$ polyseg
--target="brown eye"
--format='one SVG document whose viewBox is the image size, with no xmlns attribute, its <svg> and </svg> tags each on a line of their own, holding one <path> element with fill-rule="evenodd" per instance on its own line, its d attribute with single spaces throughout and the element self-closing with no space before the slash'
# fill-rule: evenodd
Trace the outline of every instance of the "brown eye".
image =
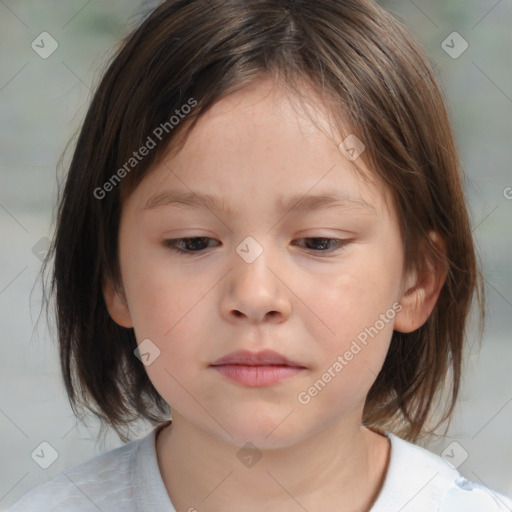
<svg viewBox="0 0 512 512">
<path fill-rule="evenodd" d="M 168 239 L 163 241 L 162 244 L 166 247 L 178 253 L 187 254 L 189 255 L 203 251 L 206 247 L 205 246 L 205 240 L 214 240 L 208 237 L 190 237 L 188 238 Z"/>
<path fill-rule="evenodd" d="M 331 251 L 343 248 L 349 241 L 339 239 L 320 237 L 309 237 L 300 239 L 301 240 L 309 241 L 305 244 L 306 248 L 312 250 L 316 252 L 331 252 Z M 313 243 L 310 242 L 313 241 Z"/>
</svg>

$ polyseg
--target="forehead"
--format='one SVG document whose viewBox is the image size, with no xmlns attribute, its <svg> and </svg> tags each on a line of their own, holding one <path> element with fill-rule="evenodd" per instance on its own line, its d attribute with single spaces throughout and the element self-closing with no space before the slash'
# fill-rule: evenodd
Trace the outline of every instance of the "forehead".
<svg viewBox="0 0 512 512">
<path fill-rule="evenodd" d="M 350 162 L 339 149 L 340 136 L 334 133 L 325 113 L 319 108 L 304 110 L 294 97 L 268 80 L 243 89 L 220 100 L 201 116 L 181 150 L 166 157 L 149 173 L 136 190 L 139 209 L 145 209 L 172 202 L 200 206 L 201 204 L 230 213 L 234 213 L 262 200 L 277 211 L 292 207 L 315 208 L 337 203 L 376 213 L 388 204 L 388 193 L 362 161 Z"/>
</svg>

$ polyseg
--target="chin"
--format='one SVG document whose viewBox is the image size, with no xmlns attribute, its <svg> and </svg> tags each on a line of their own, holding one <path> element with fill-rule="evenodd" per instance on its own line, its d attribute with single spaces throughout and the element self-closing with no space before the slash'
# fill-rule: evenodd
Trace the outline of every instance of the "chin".
<svg viewBox="0 0 512 512">
<path fill-rule="evenodd" d="M 304 430 L 304 425 L 292 420 L 293 413 L 287 418 L 288 413 L 282 414 L 278 420 L 274 418 L 260 418 L 256 419 L 246 416 L 238 422 L 233 420 L 226 422 L 222 422 L 232 437 L 223 430 L 216 428 L 217 433 L 227 442 L 240 448 L 245 447 L 247 443 L 251 443 L 260 450 L 285 448 L 300 442 L 308 437 L 308 432 Z"/>
</svg>

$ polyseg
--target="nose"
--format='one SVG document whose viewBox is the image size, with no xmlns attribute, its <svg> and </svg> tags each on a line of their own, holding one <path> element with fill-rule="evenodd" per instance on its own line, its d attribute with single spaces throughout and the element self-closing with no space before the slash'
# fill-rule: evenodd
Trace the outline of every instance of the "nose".
<svg viewBox="0 0 512 512">
<path fill-rule="evenodd" d="M 271 259 L 269 255 L 270 251 L 265 250 L 255 260 L 249 263 L 235 253 L 233 259 L 234 267 L 227 277 L 221 303 L 221 313 L 229 321 L 256 323 L 266 322 L 275 323 L 280 323 L 286 320 L 291 312 L 291 304 L 290 297 L 292 293 L 287 282 L 289 278 L 282 269 L 282 265 L 278 265 L 276 256 Z"/>
</svg>

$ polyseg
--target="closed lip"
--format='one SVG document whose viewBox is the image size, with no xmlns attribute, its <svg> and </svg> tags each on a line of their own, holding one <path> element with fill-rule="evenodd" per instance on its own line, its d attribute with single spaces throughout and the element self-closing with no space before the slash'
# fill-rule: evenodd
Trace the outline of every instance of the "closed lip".
<svg viewBox="0 0 512 512">
<path fill-rule="evenodd" d="M 292 367 L 305 368 L 301 363 L 290 359 L 272 350 L 268 350 L 257 352 L 252 352 L 245 350 L 233 352 L 211 363 L 211 366 L 230 365 L 261 366 L 283 366 L 283 365 Z"/>
</svg>

